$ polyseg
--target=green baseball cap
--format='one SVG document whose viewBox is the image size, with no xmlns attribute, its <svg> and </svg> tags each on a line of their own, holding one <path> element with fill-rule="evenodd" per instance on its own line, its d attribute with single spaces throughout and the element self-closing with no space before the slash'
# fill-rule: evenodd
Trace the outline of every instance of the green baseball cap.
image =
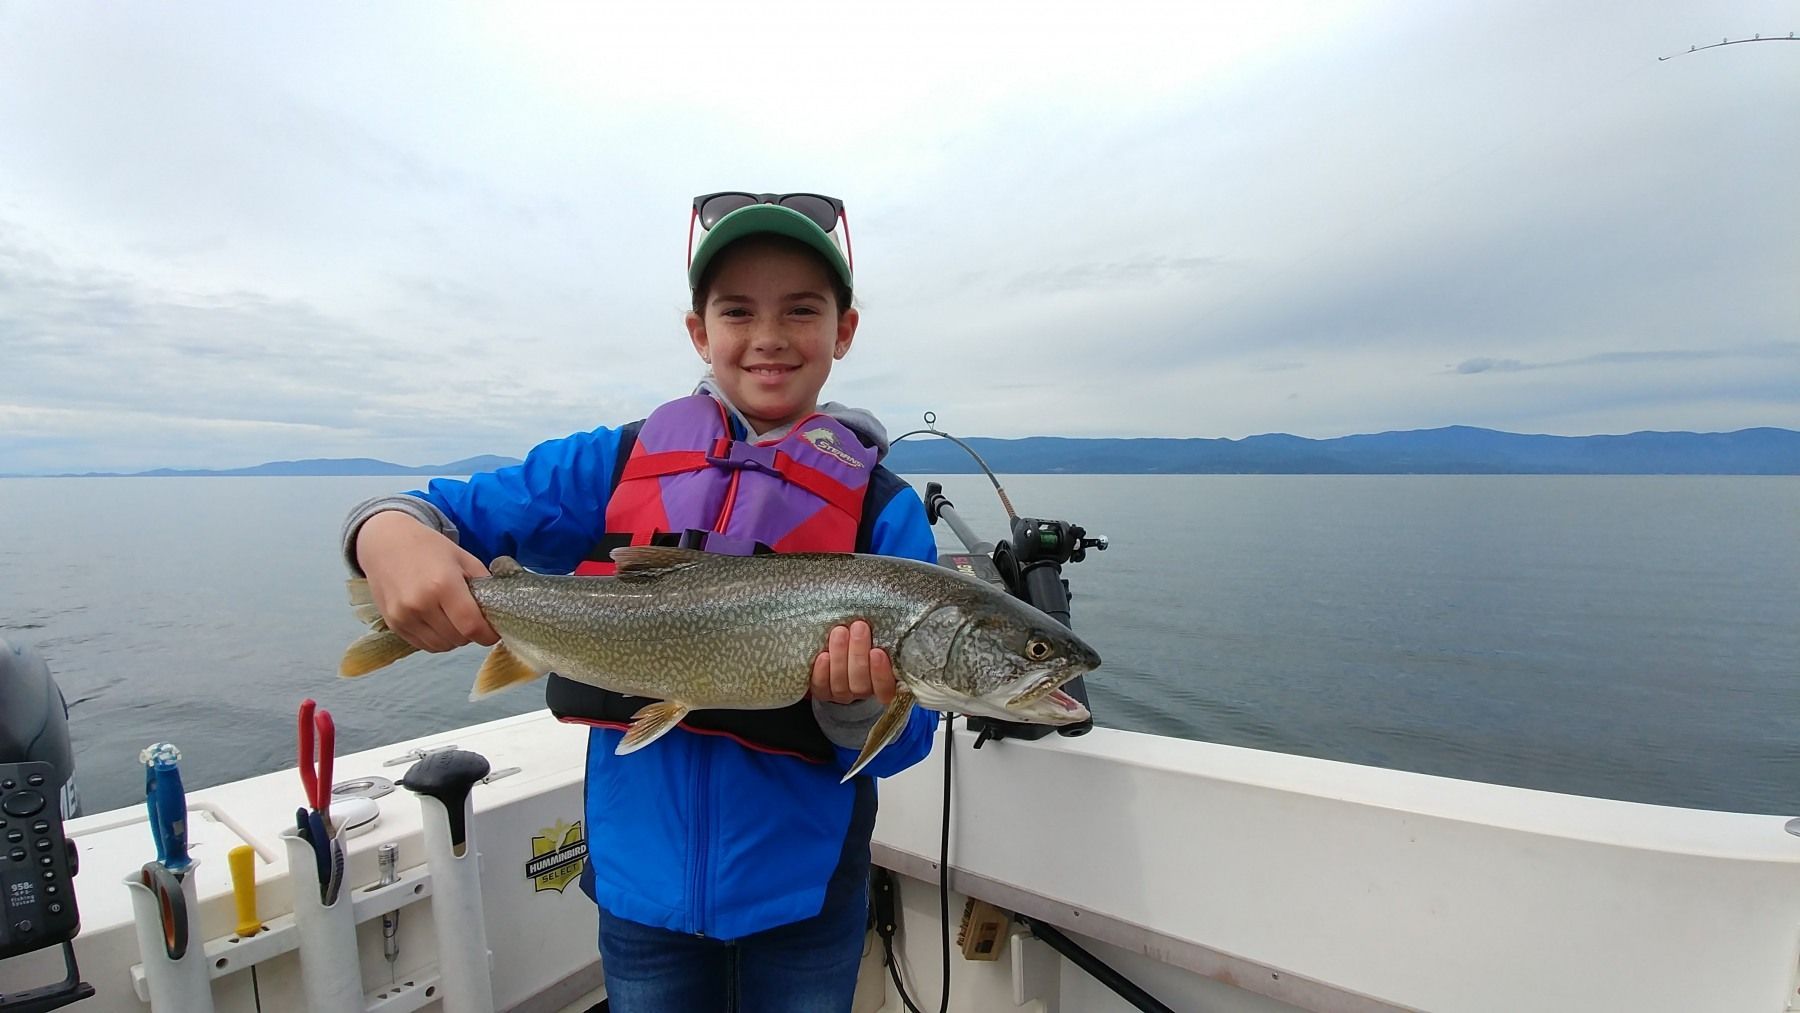
<svg viewBox="0 0 1800 1013">
<path fill-rule="evenodd" d="M 853 289 L 852 270 L 836 238 L 803 213 L 777 204 L 759 203 L 738 208 L 720 218 L 711 228 L 704 231 L 688 268 L 690 290 L 695 288 L 710 261 L 733 242 L 757 234 L 774 234 L 798 240 L 821 255 L 846 287 Z"/>
</svg>

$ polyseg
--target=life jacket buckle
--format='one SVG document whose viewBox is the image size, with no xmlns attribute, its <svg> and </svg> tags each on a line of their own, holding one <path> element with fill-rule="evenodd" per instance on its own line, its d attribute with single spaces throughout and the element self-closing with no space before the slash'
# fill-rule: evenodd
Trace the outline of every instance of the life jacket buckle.
<svg viewBox="0 0 1800 1013">
<path fill-rule="evenodd" d="M 740 441 L 721 441 L 716 442 L 711 453 L 707 453 L 706 460 L 709 465 L 729 470 L 758 470 L 773 474 L 779 473 L 776 467 L 777 448 L 770 446 L 760 446 Z"/>
</svg>

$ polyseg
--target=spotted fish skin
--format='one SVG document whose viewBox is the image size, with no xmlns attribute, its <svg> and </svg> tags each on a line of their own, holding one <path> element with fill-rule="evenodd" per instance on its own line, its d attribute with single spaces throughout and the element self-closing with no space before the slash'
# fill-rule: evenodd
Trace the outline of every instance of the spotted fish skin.
<svg viewBox="0 0 1800 1013">
<path fill-rule="evenodd" d="M 770 709 L 787 706 L 803 698 L 809 687 L 813 662 L 832 628 L 858 617 L 869 622 L 876 646 L 891 647 L 926 605 L 899 593 L 887 569 L 837 561 L 822 567 L 799 555 L 785 555 L 772 564 L 752 557 L 706 556 L 703 560 L 597 578 L 535 574 L 498 563 L 495 577 L 471 581 L 472 590 L 487 619 L 509 648 L 536 668 L 621 693 L 684 702 L 692 708 Z"/>
<path fill-rule="evenodd" d="M 1094 650 L 1050 617 L 978 579 L 931 563 L 863 554 L 798 553 L 741 557 L 636 545 L 613 551 L 618 575 L 602 577 L 535 574 L 506 557 L 494 560 L 489 577 L 470 580 L 471 593 L 501 640 L 477 679 L 477 696 L 550 672 L 605 689 L 664 701 L 642 710 L 619 750 L 634 751 L 664 733 L 691 709 L 772 709 L 794 704 L 809 692 L 813 664 L 833 628 L 860 619 L 870 624 L 873 646 L 885 649 L 894 663 L 898 695 L 878 724 L 851 774 L 897 735 L 912 704 L 1037 723 L 1064 724 L 1087 719 L 1087 710 L 1057 688 L 1101 663 Z M 359 581 L 352 581 L 352 600 L 373 630 L 347 650 L 341 673 L 361 676 L 414 650 L 386 629 Z"/>
</svg>

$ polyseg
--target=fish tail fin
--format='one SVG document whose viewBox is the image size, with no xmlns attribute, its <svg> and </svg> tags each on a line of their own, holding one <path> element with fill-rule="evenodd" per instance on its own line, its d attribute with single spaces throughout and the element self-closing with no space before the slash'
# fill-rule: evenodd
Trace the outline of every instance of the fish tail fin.
<svg viewBox="0 0 1800 1013">
<path fill-rule="evenodd" d="M 361 621 L 372 626 L 382 617 L 376 607 L 366 578 L 356 577 L 345 580 L 350 604 L 356 617 Z"/>
<path fill-rule="evenodd" d="M 383 626 L 359 638 L 348 647 L 340 663 L 340 676 L 345 677 L 359 677 L 383 668 L 416 652 L 417 648 Z"/>
<path fill-rule="evenodd" d="M 501 641 L 492 649 L 477 674 L 476 680 L 469 699 L 478 700 L 518 684 L 533 681 L 540 677 L 543 673 L 523 660 Z"/>
<path fill-rule="evenodd" d="M 615 751 L 616 755 L 624 755 L 645 747 L 677 726 L 691 709 L 688 705 L 673 701 L 661 701 L 645 706 L 639 710 Z"/>
<path fill-rule="evenodd" d="M 898 737 L 908 721 L 914 702 L 913 696 L 905 687 L 899 687 L 893 700 L 871 728 L 862 750 L 854 763 L 843 776 L 840 783 L 847 782 L 856 775 L 884 748 Z"/>
</svg>

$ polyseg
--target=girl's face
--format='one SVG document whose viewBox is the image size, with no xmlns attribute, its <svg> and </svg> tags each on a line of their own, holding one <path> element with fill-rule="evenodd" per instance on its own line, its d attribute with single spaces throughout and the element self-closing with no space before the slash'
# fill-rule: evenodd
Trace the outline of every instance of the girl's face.
<svg viewBox="0 0 1800 1013">
<path fill-rule="evenodd" d="M 814 411 L 834 360 L 842 357 L 850 348 L 858 320 L 856 309 L 838 310 L 828 269 L 820 259 L 799 248 L 747 238 L 731 245 L 717 257 L 701 314 L 687 313 L 686 324 L 697 352 L 710 364 L 718 387 L 760 434 L 795 421 Z"/>
</svg>

